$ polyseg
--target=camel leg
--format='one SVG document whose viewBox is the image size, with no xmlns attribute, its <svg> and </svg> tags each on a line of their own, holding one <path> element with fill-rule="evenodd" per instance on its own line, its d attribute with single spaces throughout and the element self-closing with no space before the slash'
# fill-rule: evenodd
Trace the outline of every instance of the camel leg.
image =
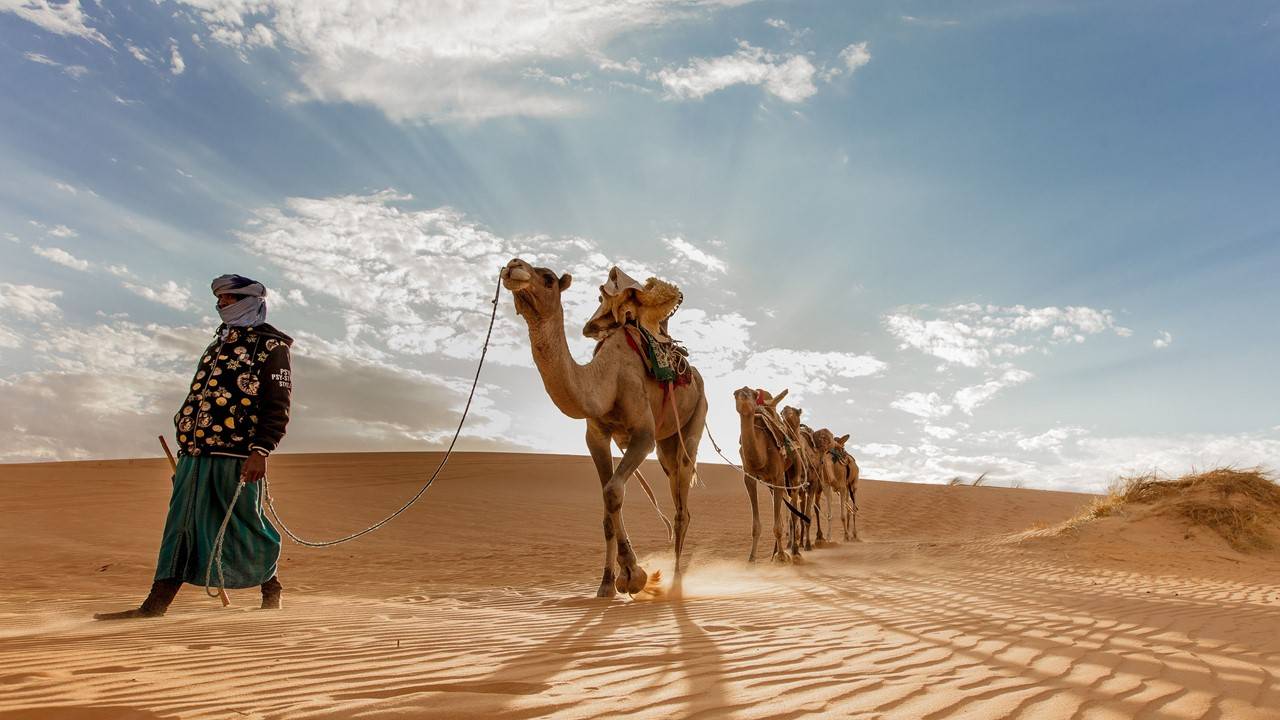
<svg viewBox="0 0 1280 720">
<path fill-rule="evenodd" d="M 622 510 L 626 483 L 645 458 L 655 447 L 652 431 L 634 431 L 629 439 L 623 456 L 603 490 L 605 508 L 610 517 L 616 540 L 618 573 L 614 586 L 618 591 L 633 594 L 643 591 L 647 581 L 647 574 L 639 566 L 624 525 Z"/>
<path fill-rule="evenodd" d="M 832 500 L 832 496 L 835 494 L 834 489 L 829 489 L 824 493 L 826 498 L 826 515 L 827 517 L 829 534 L 834 538 L 834 527 L 832 519 L 832 512 L 831 508 Z"/>
<path fill-rule="evenodd" d="M 850 539 L 855 542 L 859 540 L 856 523 L 857 514 L 856 493 L 857 481 L 855 480 L 848 485 L 850 523 L 849 521 L 851 535 Z"/>
<path fill-rule="evenodd" d="M 675 564 L 672 592 L 679 593 L 684 566 L 683 555 L 685 541 L 691 518 L 688 499 L 695 471 L 698 446 L 702 434 L 705 411 L 704 407 L 692 416 L 680 432 L 684 439 L 683 446 L 679 436 L 669 437 L 658 443 L 659 460 L 668 476 L 675 512 L 674 548 Z"/>
<path fill-rule="evenodd" d="M 783 514 L 783 489 L 771 488 L 773 499 L 773 510 L 774 520 L 773 531 L 775 543 L 772 559 L 778 562 L 787 562 L 791 559 L 786 550 L 783 540 L 783 525 L 785 521 Z"/>
<path fill-rule="evenodd" d="M 806 551 L 813 551 L 812 537 L 813 523 L 811 518 L 810 522 L 804 523 L 804 547 Z M 801 507 L 812 513 L 814 494 L 812 484 L 804 489 L 803 494 L 804 501 Z"/>
<path fill-rule="evenodd" d="M 613 475 L 614 469 L 609 436 L 597 428 L 588 425 L 587 436 L 587 445 L 601 482 L 602 491 Z M 606 508 L 603 517 L 603 524 L 605 544 L 605 557 L 603 575 L 596 597 L 611 598 L 615 595 L 615 565 L 617 557 L 617 548 L 612 516 Z"/>
<path fill-rule="evenodd" d="M 843 532 L 843 537 L 846 542 L 850 540 L 850 509 L 847 500 L 846 494 L 849 490 L 847 482 L 841 489 L 840 496 L 841 513 Z"/>
<path fill-rule="evenodd" d="M 748 562 L 756 562 L 757 558 L 757 549 L 761 528 L 759 513 L 757 484 L 754 480 L 744 474 L 744 481 L 751 505 L 752 513 L 752 539 L 751 550 Z"/>
<path fill-rule="evenodd" d="M 804 547 L 804 521 L 788 512 L 791 517 L 791 556 L 796 560 L 800 560 L 800 552 Z M 799 488 L 795 488 L 791 493 L 791 504 L 804 511 L 804 492 Z"/>
<path fill-rule="evenodd" d="M 812 509 L 814 513 L 816 525 L 816 541 L 820 546 L 824 541 L 824 535 L 822 527 L 822 515 L 821 504 L 823 492 L 821 487 L 819 486 L 814 489 L 814 497 L 812 505 Z"/>
</svg>

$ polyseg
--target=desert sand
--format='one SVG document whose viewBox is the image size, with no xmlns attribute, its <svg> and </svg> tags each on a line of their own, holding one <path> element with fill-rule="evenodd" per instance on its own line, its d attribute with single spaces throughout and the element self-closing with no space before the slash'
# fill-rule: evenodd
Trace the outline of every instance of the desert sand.
<svg viewBox="0 0 1280 720">
<path fill-rule="evenodd" d="M 1053 529 L 1088 505 L 1093 496 L 1032 490 L 862 481 L 861 541 L 806 553 L 803 565 L 745 565 L 751 529 L 742 481 L 726 466 L 706 465 L 692 496 L 691 569 L 682 598 L 594 600 L 603 558 L 600 488 L 586 457 L 476 453 L 457 455 L 424 500 L 384 530 L 329 551 L 286 545 L 281 565 L 285 611 L 258 611 L 256 590 L 233 591 L 229 609 L 188 585 L 163 619 L 94 623 L 91 613 L 135 606 L 148 588 L 168 497 L 168 471 L 164 459 L 0 466 L 0 718 L 154 718 L 592 717 L 1123 718 L 1280 718 L 1280 562 L 1274 552 L 1242 554 L 1209 533 L 1159 523 L 1128 527 L 1109 517 L 1097 533 L 1059 533 Z M 281 455 L 272 459 L 273 489 L 284 521 L 305 537 L 330 538 L 362 527 L 393 509 L 417 488 L 439 458 L 430 454 Z M 662 524 L 633 482 L 626 507 L 628 528 L 646 569 L 668 567 L 670 555 Z"/>
</svg>

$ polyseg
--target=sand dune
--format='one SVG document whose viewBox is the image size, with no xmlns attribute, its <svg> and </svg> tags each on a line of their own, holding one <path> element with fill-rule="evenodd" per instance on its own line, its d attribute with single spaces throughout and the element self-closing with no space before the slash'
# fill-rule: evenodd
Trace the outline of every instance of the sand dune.
<svg viewBox="0 0 1280 720">
<path fill-rule="evenodd" d="M 324 717 L 603 717 L 628 712 L 640 717 L 1097 718 L 1280 718 L 1280 563 L 1275 554 L 1244 555 L 1213 539 L 1175 530 L 1129 543 L 1118 525 L 1110 541 L 1042 532 L 1079 512 L 1090 496 L 1027 490 L 863 482 L 861 526 L 866 542 L 809 552 L 801 566 L 745 566 L 750 524 L 742 482 L 725 467 L 703 466 L 706 486 L 693 491 L 692 564 L 683 601 L 595 601 L 602 557 L 600 489 L 586 458 L 479 453 L 459 455 L 421 505 L 376 534 L 330 551 L 285 546 L 285 612 L 257 612 L 254 591 L 233 591 L 229 609 L 188 586 L 163 620 L 95 624 L 91 612 L 138 602 L 149 582 L 169 489 L 163 460 L 0 466 L 0 535 L 5 586 L 0 596 L 0 718 Z M 273 485 L 284 519 L 303 536 L 332 537 L 376 520 L 413 491 L 438 458 L 433 454 L 279 456 L 273 460 Z M 627 525 L 647 568 L 667 567 L 665 530 L 637 488 L 631 488 Z"/>
</svg>

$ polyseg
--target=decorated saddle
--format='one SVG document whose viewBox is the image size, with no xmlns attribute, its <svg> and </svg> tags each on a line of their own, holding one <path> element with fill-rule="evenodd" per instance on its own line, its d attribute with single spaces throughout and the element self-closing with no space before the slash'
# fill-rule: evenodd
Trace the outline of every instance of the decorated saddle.
<svg viewBox="0 0 1280 720">
<path fill-rule="evenodd" d="M 650 376 L 661 383 L 673 383 L 678 386 L 687 385 L 691 380 L 690 368 L 687 349 L 673 340 L 661 341 L 642 326 L 628 322 L 622 329 L 625 334 L 629 346 L 641 357 Z"/>
</svg>

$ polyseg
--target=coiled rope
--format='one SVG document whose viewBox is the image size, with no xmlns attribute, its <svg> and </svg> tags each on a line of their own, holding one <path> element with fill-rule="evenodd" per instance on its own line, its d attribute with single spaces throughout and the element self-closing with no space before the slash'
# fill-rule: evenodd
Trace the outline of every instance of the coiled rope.
<svg viewBox="0 0 1280 720">
<path fill-rule="evenodd" d="M 378 522 L 359 531 L 338 539 L 326 541 L 309 541 L 298 536 L 281 520 L 274 506 L 267 477 L 262 477 L 263 491 L 268 509 L 276 523 L 294 542 L 309 547 L 320 548 L 334 546 L 351 541 L 380 528 L 403 513 L 419 500 L 432 485 L 450 458 L 468 416 L 478 385 L 480 375 L 490 343 L 496 317 L 501 289 L 500 275 L 495 289 L 490 320 L 467 401 L 454 434 L 438 466 L 421 488 L 398 509 Z M 225 584 L 222 565 L 222 553 L 225 533 L 239 497 L 245 485 L 242 479 L 237 486 L 215 540 L 209 564 L 206 571 L 205 592 L 211 597 L 219 597 L 225 593 Z M 216 568 L 218 583 L 218 592 L 211 592 L 213 572 Z"/>
</svg>

